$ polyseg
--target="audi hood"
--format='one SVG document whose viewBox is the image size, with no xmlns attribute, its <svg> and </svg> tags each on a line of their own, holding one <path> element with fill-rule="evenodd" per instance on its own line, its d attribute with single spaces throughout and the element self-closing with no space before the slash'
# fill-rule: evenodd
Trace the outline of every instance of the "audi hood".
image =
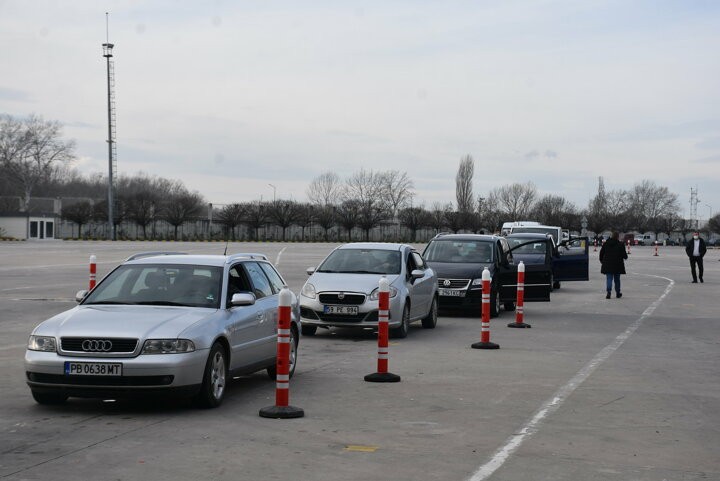
<svg viewBox="0 0 720 481">
<path fill-rule="evenodd" d="M 32 334 L 39 335 L 59 337 L 103 336 L 108 337 L 130 337 L 142 339 L 153 338 L 176 338 L 187 328 L 217 312 L 216 309 L 189 308 L 160 306 L 90 305 L 86 306 L 78 306 L 53 317 L 40 324 Z"/>
</svg>

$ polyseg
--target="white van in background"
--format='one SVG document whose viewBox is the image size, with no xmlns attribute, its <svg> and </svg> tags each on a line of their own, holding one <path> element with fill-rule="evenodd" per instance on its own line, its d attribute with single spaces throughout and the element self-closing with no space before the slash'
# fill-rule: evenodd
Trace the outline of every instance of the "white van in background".
<svg viewBox="0 0 720 481">
<path fill-rule="evenodd" d="M 503 223 L 501 231 L 501 235 L 505 236 L 511 233 L 511 229 L 514 227 L 527 226 L 537 226 L 541 224 L 539 222 L 531 221 L 516 221 L 512 222 L 507 222 Z"/>
<path fill-rule="evenodd" d="M 548 234 L 552 236 L 556 246 L 560 244 L 564 240 L 569 239 L 569 231 L 564 230 L 560 227 L 542 225 L 538 223 L 533 223 L 529 225 L 523 225 L 511 226 L 508 233 L 539 233 L 548 235 Z"/>
</svg>

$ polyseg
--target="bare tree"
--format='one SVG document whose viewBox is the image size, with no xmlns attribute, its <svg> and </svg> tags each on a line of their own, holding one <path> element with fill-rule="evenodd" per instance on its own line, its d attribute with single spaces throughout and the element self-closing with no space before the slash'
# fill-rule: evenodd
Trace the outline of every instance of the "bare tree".
<svg viewBox="0 0 720 481">
<path fill-rule="evenodd" d="M 258 201 L 244 204 L 245 210 L 245 215 L 243 221 L 253 232 L 253 240 L 259 240 L 259 229 L 267 223 L 268 217 L 268 204 Z"/>
<path fill-rule="evenodd" d="M 663 225 L 663 218 L 667 216 L 677 216 L 680 210 L 677 194 L 671 193 L 667 187 L 657 185 L 653 182 L 648 180 L 644 180 L 634 186 L 628 194 L 631 209 L 636 218 L 638 228 L 643 231 L 647 230 L 651 230 L 656 233 L 662 229 Z"/>
<path fill-rule="evenodd" d="M 181 182 L 173 182 L 169 195 L 165 200 L 163 204 L 163 216 L 167 222 L 174 227 L 174 239 L 177 240 L 178 228 L 186 222 L 197 216 L 201 211 L 204 200 L 200 194 L 196 192 L 189 192 Z"/>
<path fill-rule="evenodd" d="M 38 184 L 54 177 L 57 173 L 60 166 L 74 160 L 75 141 L 62 141 L 62 128 L 59 122 L 53 121 L 45 121 L 40 117 L 33 115 L 21 123 L 10 116 L 4 114 L 0 119 L 0 160 L 7 175 L 18 184 L 22 192 L 24 200 L 24 209 L 27 209 L 33 191 Z"/>
<path fill-rule="evenodd" d="M 217 222 L 223 226 L 226 240 L 229 232 L 230 238 L 233 242 L 236 238 L 235 233 L 235 228 L 243 222 L 246 211 L 246 205 L 236 203 L 232 203 L 224 206 L 214 217 Z"/>
<path fill-rule="evenodd" d="M 360 212 L 360 204 L 358 200 L 352 199 L 343 201 L 337 208 L 335 211 L 339 225 L 346 229 L 349 243 L 352 239 L 352 230 L 359 224 Z"/>
<path fill-rule="evenodd" d="M 82 237 L 82 226 L 90 222 L 93 217 L 94 211 L 92 203 L 88 201 L 81 201 L 70 205 L 62 207 L 61 217 L 77 224 L 78 226 L 78 237 Z"/>
<path fill-rule="evenodd" d="M 608 226 L 612 229 L 621 232 L 626 232 L 631 229 L 634 221 L 632 217 L 631 206 L 627 192 L 623 190 L 613 190 L 608 193 L 607 198 Z"/>
<path fill-rule="evenodd" d="M 720 214 L 716 214 L 716 215 L 712 217 L 708 220 L 707 227 L 708 230 L 715 233 L 720 234 Z"/>
<path fill-rule="evenodd" d="M 409 205 L 414 196 L 413 188 L 414 184 L 406 172 L 401 172 L 394 170 L 390 170 L 381 174 L 384 184 L 384 195 L 386 196 L 390 211 L 393 218 L 397 217 L 398 210 Z"/>
<path fill-rule="evenodd" d="M 307 198 L 314 204 L 321 206 L 337 204 L 342 190 L 342 183 L 340 177 L 332 171 L 329 171 L 324 173 L 312 180 L 306 192 Z"/>
<path fill-rule="evenodd" d="M 523 220 L 531 213 L 537 194 L 537 190 L 535 186 L 531 181 L 524 184 L 518 183 L 502 186 L 491 191 L 490 196 L 490 202 L 496 205 L 498 210 L 510 218 L 509 220 Z"/>
<path fill-rule="evenodd" d="M 411 232 L 411 240 L 413 243 L 416 239 L 417 231 L 430 223 L 430 214 L 426 211 L 424 207 L 420 206 L 421 207 L 408 207 L 401 209 L 398 213 L 398 218 L 401 224 L 407 227 Z"/>
<path fill-rule="evenodd" d="M 305 242 L 305 232 L 308 227 L 311 227 L 316 218 L 316 212 L 312 205 L 307 203 L 299 204 L 297 206 L 296 222 L 301 228 L 301 241 Z"/>
<path fill-rule="evenodd" d="M 332 227 L 336 225 L 337 219 L 336 210 L 337 212 L 337 207 L 332 205 L 322 205 L 314 208 L 314 217 L 320 227 L 324 229 L 324 240 L 327 241 L 329 236 L 329 232 Z"/>
<path fill-rule="evenodd" d="M 282 228 L 282 241 L 285 241 L 286 229 L 291 225 L 297 221 L 299 208 L 298 204 L 291 200 L 277 200 L 270 204 L 268 210 L 268 215 L 276 224 Z"/>
<path fill-rule="evenodd" d="M 460 163 L 456 177 L 456 193 L 457 211 L 462 213 L 473 212 L 474 210 L 474 198 L 472 184 L 474 173 L 474 159 L 469 155 L 464 156 L 466 157 L 461 158 Z"/>
<path fill-rule="evenodd" d="M 385 181 L 382 173 L 361 169 L 346 180 L 344 191 L 344 197 L 345 201 L 352 201 L 356 203 L 358 212 L 357 225 L 361 227 L 365 233 L 365 239 L 369 241 L 369 234 L 370 230 L 378 225 L 390 216 L 390 207 L 385 190 L 387 185 Z"/>
<path fill-rule="evenodd" d="M 536 220 L 543 224 L 555 226 L 570 227 L 572 221 L 571 217 L 577 213 L 577 209 L 574 204 L 570 202 L 561 196 L 549 194 L 539 199 L 534 206 L 532 217 Z"/>
<path fill-rule="evenodd" d="M 435 230 L 436 234 L 441 232 L 447 223 L 446 217 L 447 213 L 452 211 L 452 205 L 449 203 L 444 205 L 439 202 L 434 202 L 431 207 L 430 212 L 430 226 Z"/>
</svg>

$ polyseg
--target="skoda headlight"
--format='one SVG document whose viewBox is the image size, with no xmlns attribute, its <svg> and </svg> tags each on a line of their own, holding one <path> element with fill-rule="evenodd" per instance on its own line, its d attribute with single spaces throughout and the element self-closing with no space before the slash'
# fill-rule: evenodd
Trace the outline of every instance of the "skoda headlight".
<svg viewBox="0 0 720 481">
<path fill-rule="evenodd" d="M 45 336 L 41 336 L 31 335 L 28 340 L 27 349 L 30 350 L 37 351 L 56 352 L 57 348 L 56 341 L 54 337 Z"/>
<path fill-rule="evenodd" d="M 370 295 L 370 300 L 378 300 L 379 298 L 379 287 L 372 291 Z M 397 289 L 391 286 L 389 288 L 389 298 L 393 298 L 397 295 L 398 291 Z"/>
<path fill-rule="evenodd" d="M 316 297 L 316 291 L 314 285 L 308 282 L 306 282 L 303 287 L 301 291 L 301 295 L 308 298 L 315 299 Z"/>
<path fill-rule="evenodd" d="M 165 354 L 186 353 L 195 351 L 195 347 L 192 341 L 185 339 L 149 339 L 145 341 L 141 354 Z"/>
</svg>

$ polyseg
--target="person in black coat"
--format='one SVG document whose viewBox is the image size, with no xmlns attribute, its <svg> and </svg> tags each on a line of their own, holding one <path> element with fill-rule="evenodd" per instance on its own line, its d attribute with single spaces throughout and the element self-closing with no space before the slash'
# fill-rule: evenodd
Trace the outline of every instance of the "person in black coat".
<svg viewBox="0 0 720 481">
<path fill-rule="evenodd" d="M 696 264 L 698 268 L 700 282 L 703 283 L 703 258 L 706 253 L 707 249 L 705 242 L 702 238 L 699 237 L 699 233 L 695 232 L 693 235 L 693 241 L 688 242 L 685 249 L 690 261 L 691 271 L 693 280 L 692 283 L 697 283 L 698 276 L 696 273 Z"/>
<path fill-rule="evenodd" d="M 613 232 L 610 239 L 605 242 L 602 247 L 599 254 L 599 259 L 601 263 L 601 273 L 606 274 L 606 299 L 610 299 L 614 280 L 616 297 L 620 298 L 622 297 L 620 277 L 621 274 L 626 274 L 624 262 L 628 257 L 624 244 L 619 240 L 619 232 Z"/>
</svg>

